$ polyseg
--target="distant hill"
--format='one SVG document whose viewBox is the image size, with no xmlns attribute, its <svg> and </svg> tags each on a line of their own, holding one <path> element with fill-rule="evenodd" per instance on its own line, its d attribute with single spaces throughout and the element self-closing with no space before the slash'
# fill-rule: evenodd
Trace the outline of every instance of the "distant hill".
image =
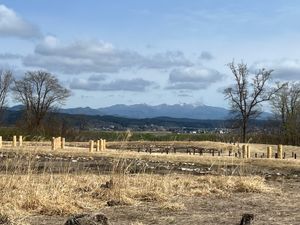
<svg viewBox="0 0 300 225">
<path fill-rule="evenodd" d="M 61 113 L 73 114 L 96 115 L 109 115 L 141 119 L 145 118 L 168 117 L 177 118 L 204 119 L 217 120 L 221 120 L 228 119 L 229 115 L 229 110 L 219 107 L 206 106 L 206 105 L 195 106 L 190 104 L 180 104 L 170 105 L 164 104 L 153 106 L 145 104 L 139 104 L 129 105 L 119 104 L 108 107 L 103 108 L 93 109 L 89 107 L 81 108 L 82 107 L 77 108 L 61 109 Z"/>
<path fill-rule="evenodd" d="M 89 107 L 66 108 L 58 110 L 61 113 L 76 115 L 88 115 L 95 116 L 97 115 L 102 116 L 106 115 L 111 116 L 141 119 L 162 117 L 177 118 L 184 118 L 200 120 L 226 120 L 230 118 L 230 113 L 227 109 L 220 107 L 216 107 L 204 105 L 180 104 L 169 105 L 167 104 L 162 104 L 153 106 L 145 104 L 136 104 L 132 105 L 118 104 L 112 106 L 94 109 Z M 23 109 L 23 105 L 18 105 L 7 109 L 13 111 L 18 111 Z M 263 113 L 260 117 L 260 119 L 264 119 L 268 118 L 272 115 L 268 113 Z"/>
</svg>

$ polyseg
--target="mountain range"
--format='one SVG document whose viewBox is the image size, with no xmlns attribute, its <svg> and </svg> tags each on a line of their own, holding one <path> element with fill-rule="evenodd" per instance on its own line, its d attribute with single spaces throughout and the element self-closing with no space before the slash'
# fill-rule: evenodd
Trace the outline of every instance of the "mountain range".
<svg viewBox="0 0 300 225">
<path fill-rule="evenodd" d="M 170 105 L 164 104 L 153 106 L 145 104 L 138 104 L 130 105 L 118 104 L 111 106 L 97 109 L 93 109 L 89 107 L 81 108 L 82 107 L 76 108 L 61 109 L 61 112 L 69 114 L 99 115 L 110 115 L 131 118 L 141 119 L 148 118 L 165 117 L 180 118 L 199 119 L 203 119 L 220 120 L 225 119 L 229 117 L 229 111 L 223 108 L 217 107 L 208 106 L 204 105 L 196 106 L 189 104 L 180 104 Z"/>
<path fill-rule="evenodd" d="M 204 105 L 180 104 L 169 105 L 167 104 L 162 104 L 153 106 L 145 104 L 136 104 L 132 105 L 118 104 L 107 107 L 99 108 L 94 109 L 89 107 L 65 108 L 59 109 L 59 112 L 62 113 L 76 115 L 91 115 L 93 116 L 98 115 L 103 116 L 105 115 L 122 117 L 140 119 L 151 118 L 164 117 L 179 118 L 183 118 L 203 120 L 225 120 L 230 118 L 230 110 L 220 107 L 216 107 Z M 16 111 L 22 110 L 23 106 L 18 105 L 9 108 L 9 110 Z M 272 114 L 264 112 L 260 117 L 260 119 L 264 119 L 269 118 Z"/>
</svg>

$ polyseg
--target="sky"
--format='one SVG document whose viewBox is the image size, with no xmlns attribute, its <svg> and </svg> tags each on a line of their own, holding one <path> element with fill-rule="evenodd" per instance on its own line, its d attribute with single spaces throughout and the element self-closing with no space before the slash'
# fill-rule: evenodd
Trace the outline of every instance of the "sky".
<svg viewBox="0 0 300 225">
<path fill-rule="evenodd" d="M 246 63 L 252 72 L 262 68 L 273 69 L 273 81 L 300 81 L 300 1 L 296 0 L 225 0 L 118 0 L 76 0 L 72 1 L 50 0 L 0 0 L 0 69 L 11 69 L 18 80 L 29 70 L 45 70 L 57 76 L 62 84 L 73 92 L 65 107 L 88 107 L 96 108 L 119 104 L 148 104 L 152 105 L 165 104 L 202 104 L 229 108 L 227 103 L 221 91 L 234 81 L 227 64 L 233 61 Z M 10 105 L 16 104 L 12 99 Z"/>
</svg>

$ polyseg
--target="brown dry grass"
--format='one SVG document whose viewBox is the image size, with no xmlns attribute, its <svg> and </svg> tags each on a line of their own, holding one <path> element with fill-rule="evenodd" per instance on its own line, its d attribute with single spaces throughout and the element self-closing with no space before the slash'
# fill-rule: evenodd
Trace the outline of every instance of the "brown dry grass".
<svg viewBox="0 0 300 225">
<path fill-rule="evenodd" d="M 275 192 L 265 182 L 263 178 L 254 176 L 253 177 L 235 176 L 204 176 L 180 175 L 170 174 L 165 176 L 149 174 L 139 174 L 131 175 L 127 174 L 126 168 L 119 171 L 115 170 L 109 175 L 81 174 L 71 174 L 67 173 L 55 174 L 43 173 L 45 174 L 37 174 L 28 166 L 28 173 L 24 175 L 12 170 L 10 174 L 2 174 L 0 177 L 0 219 L 8 218 L 12 224 L 21 224 L 25 225 L 24 218 L 33 214 L 50 215 L 67 215 L 79 212 L 84 212 L 96 210 L 106 205 L 107 201 L 113 201 L 117 204 L 126 205 L 138 205 L 144 202 L 154 202 L 160 205 L 161 210 L 184 210 L 186 206 L 176 201 L 176 197 L 208 196 L 213 194 L 225 198 L 237 192 L 249 192 L 262 193 Z M 229 157 L 224 157 L 196 156 L 184 154 L 152 154 L 140 153 L 129 151 L 122 151 L 108 150 L 103 152 L 89 153 L 86 149 L 80 148 L 69 148 L 65 150 L 61 150 L 51 151 L 48 146 L 33 147 L 24 146 L 26 147 L 12 149 L 7 147 L 4 148 L 5 151 L 13 151 L 19 154 L 29 154 L 34 158 L 35 154 L 44 153 L 50 153 L 54 155 L 94 157 L 100 156 L 107 157 L 111 157 L 115 159 L 115 168 L 118 168 L 123 159 L 129 158 L 160 161 L 201 163 L 207 165 L 234 165 L 245 166 L 249 164 L 278 167 L 300 168 L 300 160 L 240 159 Z M 114 185 L 110 188 L 100 187 L 111 179 Z"/>
<path fill-rule="evenodd" d="M 185 206 L 175 202 L 169 204 L 168 200 L 178 196 L 194 196 L 215 194 L 225 197 L 235 192 L 267 192 L 271 191 L 262 178 L 258 177 L 239 177 L 209 176 L 201 177 L 177 175 L 168 175 L 166 176 L 145 174 L 129 175 L 124 174 L 102 175 L 82 175 L 60 174 L 56 175 L 50 174 L 29 174 L 25 175 L 2 175 L 0 179 L 0 199 L 1 209 L 0 213 L 11 216 L 22 215 L 23 217 L 31 214 L 54 215 L 65 215 L 78 212 L 95 210 L 105 206 L 107 201 L 114 201 L 118 204 L 125 205 L 139 204 L 143 202 L 156 202 L 162 205 L 163 209 L 183 209 Z M 105 188 L 100 186 L 111 179 L 113 180 L 113 186 L 110 188 Z"/>
</svg>

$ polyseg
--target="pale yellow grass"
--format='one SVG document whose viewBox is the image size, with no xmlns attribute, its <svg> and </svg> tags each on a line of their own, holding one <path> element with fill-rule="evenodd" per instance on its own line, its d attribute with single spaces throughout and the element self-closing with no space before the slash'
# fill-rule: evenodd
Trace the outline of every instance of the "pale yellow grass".
<svg viewBox="0 0 300 225">
<path fill-rule="evenodd" d="M 28 174 L 26 175 L 1 175 L 0 180 L 0 213 L 4 213 L 10 216 L 24 216 L 32 214 L 53 215 L 66 215 L 85 211 L 93 211 L 105 206 L 107 201 L 114 201 L 118 204 L 125 205 L 138 204 L 142 202 L 156 202 L 160 204 L 166 209 L 183 209 L 185 206 L 175 202 L 171 204 L 166 201 L 172 198 L 180 196 L 194 196 L 215 194 L 227 196 L 235 192 L 268 192 L 271 190 L 261 177 L 236 177 L 214 176 L 197 177 L 195 176 L 171 175 L 166 176 L 145 174 L 129 175 L 122 174 L 110 175 L 84 175 L 60 174 L 56 175 L 48 174 Z M 101 187 L 101 185 L 112 179 L 114 185 L 110 188 Z"/>
</svg>

